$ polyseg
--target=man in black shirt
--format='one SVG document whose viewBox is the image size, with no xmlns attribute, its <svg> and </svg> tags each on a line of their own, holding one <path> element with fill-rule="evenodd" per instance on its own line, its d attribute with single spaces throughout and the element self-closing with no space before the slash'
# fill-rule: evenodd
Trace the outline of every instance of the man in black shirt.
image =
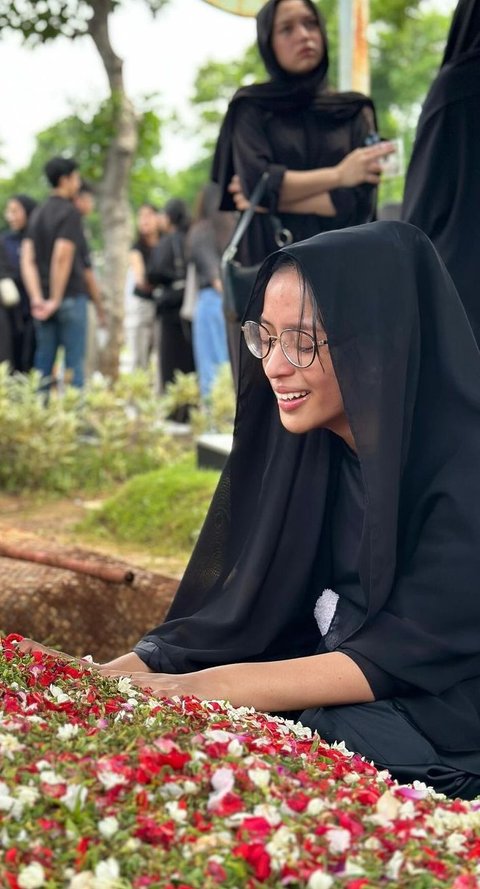
<svg viewBox="0 0 480 889">
<path fill-rule="evenodd" d="M 45 166 L 44 170 L 52 189 L 50 196 L 31 216 L 21 252 L 21 270 L 31 304 L 32 315 L 35 321 L 37 343 L 34 364 L 49 385 L 58 348 L 63 345 L 65 355 L 65 380 L 80 389 L 84 383 L 84 366 L 87 320 L 87 300 L 82 251 L 84 240 L 81 215 L 72 202 L 80 186 L 80 178 L 76 162 L 71 158 L 54 157 Z"/>
</svg>

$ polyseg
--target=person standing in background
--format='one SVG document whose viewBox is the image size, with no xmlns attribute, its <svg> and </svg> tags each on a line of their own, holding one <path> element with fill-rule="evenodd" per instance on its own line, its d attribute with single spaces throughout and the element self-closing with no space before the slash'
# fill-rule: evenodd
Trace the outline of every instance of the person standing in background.
<svg viewBox="0 0 480 889">
<path fill-rule="evenodd" d="M 151 286 L 147 278 L 147 268 L 151 254 L 161 235 L 158 209 L 152 204 L 144 201 L 137 211 L 137 235 L 130 251 L 125 293 L 125 318 L 124 322 L 125 340 L 129 357 L 129 367 L 131 371 L 138 369 L 147 369 L 154 346 L 155 326 L 155 306 Z"/>
<path fill-rule="evenodd" d="M 184 294 L 186 274 L 186 260 L 185 249 L 187 233 L 190 226 L 190 215 L 185 201 L 174 197 L 165 204 L 166 232 L 152 250 L 147 268 L 147 278 L 153 289 L 157 314 L 160 382 L 163 388 L 168 382 L 173 382 L 176 369 L 186 374 L 194 371 L 194 364 L 190 325 L 179 316 Z M 188 418 L 188 410 L 179 410 L 173 419 L 179 422 L 186 422 Z"/>
<path fill-rule="evenodd" d="M 453 16 L 441 67 L 425 99 L 419 120 L 412 154 L 407 173 L 401 218 L 423 230 L 433 242 L 451 274 L 470 321 L 476 340 L 480 343 L 480 181 L 480 0 L 459 0 Z"/>
<path fill-rule="evenodd" d="M 202 402 L 207 401 L 220 366 L 229 361 L 226 327 L 222 303 L 222 284 L 220 276 L 220 259 L 233 230 L 233 219 L 231 215 L 219 211 L 219 187 L 213 181 L 204 186 L 198 195 L 195 219 L 187 238 L 187 260 L 195 265 L 198 292 L 192 326 L 193 349 Z"/>
<path fill-rule="evenodd" d="M 256 264 L 277 248 L 270 214 L 275 214 L 296 241 L 327 231 L 370 221 L 375 215 L 377 186 L 381 176 L 381 158 L 395 150 L 389 143 L 366 145 L 376 132 L 375 110 L 371 99 L 357 92 L 337 93 L 328 86 L 328 40 L 324 21 L 312 0 L 269 0 L 257 14 L 257 41 L 259 51 L 270 78 L 268 82 L 241 87 L 233 96 L 219 134 L 212 169 L 212 179 L 221 185 L 221 210 L 244 209 L 255 186 L 264 172 L 270 173 L 261 206 L 266 212 L 256 214 L 239 246 L 238 259 L 246 265 Z M 234 376 L 238 376 L 239 323 L 232 321 L 228 325 L 231 357 Z"/>
<path fill-rule="evenodd" d="M 21 250 L 21 271 L 30 300 L 32 315 L 35 322 L 36 344 L 34 365 L 42 374 L 45 389 L 49 389 L 58 348 L 63 346 L 65 354 L 65 381 L 77 388 L 83 388 L 87 321 L 87 298 L 82 253 L 84 239 L 81 216 L 73 202 L 81 183 L 77 162 L 73 159 L 57 156 L 46 163 L 44 171 L 53 190 L 47 200 L 32 212 Z"/>
<path fill-rule="evenodd" d="M 19 294 L 19 302 L 8 311 L 12 341 L 12 352 L 11 356 L 12 370 L 23 373 L 28 373 L 33 367 L 35 340 L 33 321 L 31 314 L 29 298 L 22 277 L 20 269 L 20 258 L 21 246 L 26 233 L 29 217 L 37 205 L 36 201 L 27 194 L 16 194 L 8 199 L 5 211 L 5 216 L 9 229 L 1 238 L 11 275 Z"/>
<path fill-rule="evenodd" d="M 83 229 L 84 241 L 81 252 L 87 293 L 90 299 L 87 309 L 87 335 L 85 365 L 85 375 L 88 380 L 96 368 L 98 351 L 99 331 L 107 335 L 106 324 L 106 318 L 100 285 L 93 268 L 91 252 L 84 225 Z M 79 190 L 74 199 L 74 203 L 84 220 L 95 210 L 95 194 L 92 186 L 84 180 L 82 180 Z M 95 311 L 91 311 L 92 303 Z"/>
</svg>

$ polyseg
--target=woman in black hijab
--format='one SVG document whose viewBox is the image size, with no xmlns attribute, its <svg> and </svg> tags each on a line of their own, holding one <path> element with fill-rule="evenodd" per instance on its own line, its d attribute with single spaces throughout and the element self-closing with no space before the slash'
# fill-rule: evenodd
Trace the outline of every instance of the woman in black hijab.
<svg viewBox="0 0 480 889">
<path fill-rule="evenodd" d="M 283 225 L 291 231 L 295 241 L 323 231 L 365 222 L 373 217 L 375 204 L 375 186 L 379 182 L 381 171 L 380 159 L 391 149 L 388 145 L 363 148 L 375 129 L 374 107 L 370 99 L 359 93 L 335 93 L 328 86 L 328 41 L 324 22 L 312 0 L 268 0 L 257 15 L 257 40 L 260 53 L 270 78 L 268 82 L 241 87 L 230 102 L 220 133 L 214 158 L 212 178 L 220 184 L 222 195 L 221 210 L 236 209 L 230 188 L 233 175 L 238 177 L 242 192 L 247 198 L 266 169 L 270 175 L 262 205 L 271 212 L 280 214 Z M 277 247 L 268 218 L 260 213 L 244 238 L 244 262 L 257 263 Z"/>
<path fill-rule="evenodd" d="M 403 219 L 420 227 L 432 240 L 446 264 L 465 307 L 476 338 L 480 344 L 480 253 L 478 249 L 480 236 L 480 0 L 460 0 L 453 17 L 441 68 L 428 93 L 419 119 L 414 147 L 407 173 L 403 205 Z"/>
<path fill-rule="evenodd" d="M 165 623 L 148 633 L 131 652 L 99 668 L 109 675 L 129 672 L 136 684 L 152 687 L 157 695 L 190 694 L 288 714 L 316 731 L 328 742 L 340 741 L 405 782 L 420 779 L 448 795 L 472 798 L 480 793 L 480 475 L 477 462 L 480 451 L 480 356 L 452 280 L 427 237 L 413 226 L 398 222 L 378 222 L 317 236 L 271 255 L 261 267 L 244 326 L 239 399 L 232 450 L 197 544 Z"/>
<path fill-rule="evenodd" d="M 245 209 L 246 202 L 263 173 L 269 173 L 265 194 L 260 203 L 269 213 L 257 213 L 239 244 L 238 258 L 246 265 L 256 264 L 277 248 L 271 214 L 279 218 L 282 227 L 291 233 L 294 242 L 321 232 L 367 222 L 375 217 L 376 189 L 381 173 L 381 158 L 394 149 L 389 143 L 366 145 L 371 140 L 377 138 L 374 106 L 369 98 L 357 92 L 337 93 L 328 87 L 328 40 L 324 22 L 312 0 L 268 0 L 257 15 L 257 44 L 270 81 L 240 88 L 231 100 L 219 135 L 213 163 L 212 178 L 219 183 L 222 195 L 220 210 Z M 233 320 L 229 325 L 229 342 L 234 378 L 238 376 L 239 325 Z"/>
</svg>

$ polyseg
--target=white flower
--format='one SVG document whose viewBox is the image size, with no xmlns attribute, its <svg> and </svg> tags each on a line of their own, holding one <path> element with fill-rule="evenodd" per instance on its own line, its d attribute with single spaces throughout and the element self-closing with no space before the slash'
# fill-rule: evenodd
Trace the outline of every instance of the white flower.
<svg viewBox="0 0 480 889">
<path fill-rule="evenodd" d="M 38 862 L 33 862 L 21 870 L 18 877 L 18 884 L 21 889 L 38 889 L 44 885 L 45 881 L 45 873 L 42 865 Z"/>
<path fill-rule="evenodd" d="M 4 782 L 0 782 L 0 811 L 8 812 L 13 807 L 15 800 L 11 795 L 8 786 Z"/>
<path fill-rule="evenodd" d="M 270 782 L 271 776 L 269 769 L 248 769 L 248 775 L 250 779 L 254 785 L 260 788 L 266 788 Z"/>
<path fill-rule="evenodd" d="M 254 816 L 264 818 L 273 827 L 277 826 L 281 821 L 281 816 L 277 808 L 270 804 L 263 803 L 255 805 L 254 809 Z"/>
<path fill-rule="evenodd" d="M 297 840 L 295 834 L 284 825 L 281 825 L 275 832 L 270 841 L 266 844 L 265 848 L 271 858 L 272 866 L 277 870 L 286 863 L 291 863 L 299 859 L 299 850 Z"/>
<path fill-rule="evenodd" d="M 327 831 L 326 836 L 330 851 L 334 854 L 341 854 L 347 850 L 351 843 L 351 835 L 349 831 L 343 828 L 332 828 Z"/>
<path fill-rule="evenodd" d="M 95 868 L 95 876 L 94 889 L 117 889 L 120 873 L 119 865 L 116 859 L 111 857 L 98 863 Z"/>
<path fill-rule="evenodd" d="M 67 741 L 74 737 L 78 734 L 79 730 L 79 726 L 76 724 L 72 724 L 68 723 L 60 726 L 57 730 L 57 737 L 61 740 Z"/>
<path fill-rule="evenodd" d="M 14 754 L 25 748 L 25 745 L 21 744 L 19 740 L 13 735 L 0 734 L 0 755 L 4 756 L 9 759 L 14 759 Z"/>
<path fill-rule="evenodd" d="M 183 808 L 179 806 L 178 802 L 174 801 L 170 801 L 165 804 L 165 808 L 172 819 L 178 823 L 186 822 L 187 818 L 187 811 Z"/>
<path fill-rule="evenodd" d="M 385 876 L 392 881 L 397 881 L 404 861 L 404 857 L 402 851 L 396 850 L 390 859 L 387 863 L 385 870 Z"/>
<path fill-rule="evenodd" d="M 84 872 L 76 874 L 72 876 L 69 884 L 68 889 L 95 889 L 95 879 L 94 875 L 92 871 L 84 871 Z"/>
<path fill-rule="evenodd" d="M 209 795 L 207 806 L 208 810 L 216 808 L 226 794 L 227 795 L 233 789 L 234 783 L 234 774 L 232 770 L 228 768 L 220 768 L 215 771 L 211 778 L 211 782 L 214 792 Z"/>
<path fill-rule="evenodd" d="M 44 769 L 41 773 L 40 778 L 41 782 L 52 786 L 65 783 L 65 779 L 61 776 L 51 770 Z"/>
<path fill-rule="evenodd" d="M 74 811 L 78 807 L 82 808 L 87 796 L 87 788 L 77 784 L 71 784 L 67 786 L 65 794 L 59 799 L 70 811 Z"/>
<path fill-rule="evenodd" d="M 227 743 L 235 736 L 231 733 L 221 729 L 207 729 L 204 733 L 204 737 L 208 740 L 210 740 L 215 743 Z"/>
<path fill-rule="evenodd" d="M 108 768 L 99 768 L 97 772 L 97 777 L 107 790 L 115 787 L 118 785 L 123 785 L 127 783 L 127 778 L 122 773 L 110 771 Z"/>
<path fill-rule="evenodd" d="M 57 704 L 60 704 L 68 702 L 72 700 L 70 696 L 64 692 L 61 688 L 53 684 L 52 683 L 49 687 L 50 693 L 55 700 Z"/>
<path fill-rule="evenodd" d="M 106 838 L 111 838 L 117 832 L 119 828 L 119 824 L 117 818 L 114 816 L 108 816 L 98 821 L 98 829 L 102 836 Z"/>
<path fill-rule="evenodd" d="M 465 851 L 465 847 L 466 837 L 459 833 L 453 833 L 447 838 L 446 843 L 448 851 L 453 854 L 461 854 Z"/>
<path fill-rule="evenodd" d="M 318 798 L 313 798 L 309 800 L 306 810 L 306 814 L 313 816 L 316 816 L 326 808 L 326 803 L 322 799 Z"/>
<path fill-rule="evenodd" d="M 240 757 L 243 753 L 244 747 L 237 738 L 235 738 L 228 743 L 227 752 L 230 756 Z"/>
<path fill-rule="evenodd" d="M 333 882 L 333 878 L 323 871 L 321 870 L 316 870 L 310 875 L 307 885 L 307 889 L 328 889 L 332 886 Z"/>
<path fill-rule="evenodd" d="M 40 794 L 37 788 L 33 786 L 28 785 L 23 785 L 18 788 L 17 793 L 17 798 L 23 806 L 29 807 L 34 805 L 40 796 Z"/>
<path fill-rule="evenodd" d="M 127 676 L 121 676 L 118 680 L 117 684 L 117 688 L 119 693 L 133 696 L 137 693 L 132 684 L 131 678 Z"/>
</svg>

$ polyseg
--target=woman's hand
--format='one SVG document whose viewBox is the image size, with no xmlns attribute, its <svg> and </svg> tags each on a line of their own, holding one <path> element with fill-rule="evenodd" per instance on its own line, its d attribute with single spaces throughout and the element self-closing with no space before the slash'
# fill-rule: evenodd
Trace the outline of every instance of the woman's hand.
<svg viewBox="0 0 480 889">
<path fill-rule="evenodd" d="M 383 142 L 368 147 L 358 148 L 351 152 L 337 165 L 336 170 L 338 177 L 338 187 L 353 187 L 365 183 L 376 185 L 380 182 L 382 171 L 381 160 L 395 151 L 395 146 L 388 142 Z"/>
<path fill-rule="evenodd" d="M 117 678 L 127 675 L 131 680 L 133 685 L 146 689 L 150 689 L 154 697 L 194 696 L 202 700 L 221 700 L 228 699 L 227 687 L 222 682 L 220 674 L 207 670 L 184 674 L 170 674 L 146 672 L 128 672 L 102 667 L 101 671 L 102 675 Z"/>
<path fill-rule="evenodd" d="M 77 657 L 56 649 L 48 647 L 29 638 L 25 638 L 18 642 L 18 650 L 24 654 L 37 651 L 65 662 L 74 663 L 83 666 L 91 666 L 96 667 L 96 664 L 84 658 Z"/>
</svg>

